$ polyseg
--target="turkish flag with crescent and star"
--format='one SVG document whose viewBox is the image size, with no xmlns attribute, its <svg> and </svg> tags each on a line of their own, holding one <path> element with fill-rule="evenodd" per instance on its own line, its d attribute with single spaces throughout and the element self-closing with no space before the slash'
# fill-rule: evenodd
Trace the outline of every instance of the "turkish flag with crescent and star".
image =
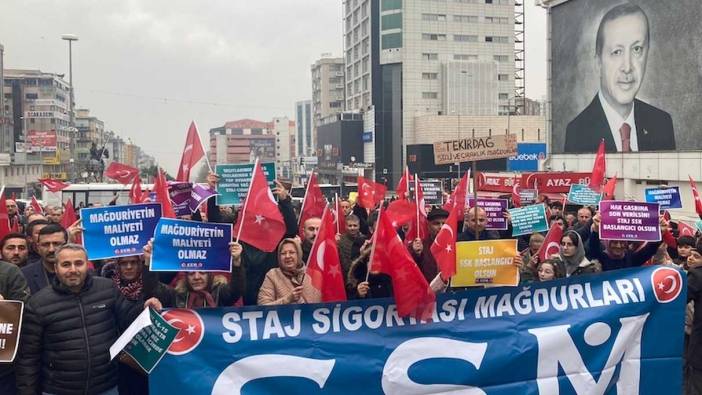
<svg viewBox="0 0 702 395">
<path fill-rule="evenodd" d="M 130 184 L 134 178 L 134 177 L 139 175 L 139 171 L 137 168 L 124 164 L 117 162 L 111 162 L 107 169 L 105 171 L 105 176 L 110 178 L 124 185 Z"/>
<path fill-rule="evenodd" d="M 39 182 L 43 185 L 51 192 L 58 192 L 70 186 L 70 183 L 66 183 L 59 180 L 52 179 L 48 178 L 50 179 L 39 179 Z"/>
<path fill-rule="evenodd" d="M 697 231 L 696 228 L 684 222 L 680 221 L 679 220 L 677 224 L 678 226 L 678 237 L 685 236 L 687 236 L 694 237 Z"/>
<path fill-rule="evenodd" d="M 358 193 L 357 202 L 361 207 L 371 209 L 375 208 L 376 205 L 384 200 L 387 189 L 383 184 L 376 183 L 368 180 L 360 176 L 357 179 L 357 183 Z"/>
<path fill-rule="evenodd" d="M 205 329 L 202 319 L 195 310 L 185 309 L 172 309 L 162 313 L 162 317 L 171 325 L 179 330 L 174 340 L 169 347 L 167 353 L 174 355 L 183 355 L 188 353 L 195 349 L 200 343 L 204 337 Z"/>
<path fill-rule="evenodd" d="M 468 180 L 470 177 L 470 170 L 465 172 L 463 176 L 454 190 L 451 194 L 447 201 L 442 208 L 450 213 L 452 209 L 458 211 L 458 215 L 461 219 L 465 209 L 465 205 L 468 188 Z"/>
<path fill-rule="evenodd" d="M 247 195 L 234 227 L 234 234 L 238 235 L 239 239 L 265 252 L 271 252 L 275 250 L 278 244 L 285 234 L 286 227 L 283 217 L 273 196 L 260 164 L 257 160 Z"/>
<path fill-rule="evenodd" d="M 434 310 L 436 297 L 417 265 L 410 255 L 409 251 L 400 239 L 385 211 L 381 210 L 374 238 L 370 262 L 372 272 L 380 272 L 388 274 L 391 278 L 393 291 L 398 313 L 402 317 L 409 315 L 421 320 L 427 320 L 431 318 Z"/>
<path fill-rule="evenodd" d="M 457 234 L 458 210 L 451 208 L 448 217 L 438 233 L 431 246 L 430 250 L 436 262 L 443 280 L 447 280 L 456 274 L 456 246 Z"/>
<path fill-rule="evenodd" d="M 515 178 L 512 190 L 512 203 L 513 207 L 517 208 L 521 207 L 521 198 L 519 189 L 520 187 L 520 180 L 516 178 Z"/>
<path fill-rule="evenodd" d="M 690 184 L 693 194 L 695 206 L 696 213 L 701 216 L 702 216 L 702 201 L 696 185 L 696 183 L 691 176 L 689 176 Z"/>
<path fill-rule="evenodd" d="M 321 218 L 321 225 L 310 252 L 307 264 L 306 273 L 310 278 L 312 285 L 322 294 L 322 302 L 331 302 L 346 301 L 345 283 L 343 277 L 343 273 L 340 262 L 336 238 L 336 228 L 333 217 L 333 213 L 329 208 L 325 208 Z"/>
<path fill-rule="evenodd" d="M 539 261 L 542 262 L 551 257 L 551 256 L 560 252 L 560 244 L 563 234 L 563 229 L 554 223 L 549 230 L 542 245 L 538 251 Z"/>
<path fill-rule="evenodd" d="M 176 181 L 189 182 L 190 174 L 191 169 L 196 165 L 198 161 L 204 157 L 204 151 L 197 128 L 193 120 L 191 122 L 187 135 L 184 150 L 181 159 L 176 179 Z"/>
<path fill-rule="evenodd" d="M 305 221 L 311 218 L 321 218 L 322 214 L 327 206 L 327 201 L 322 193 L 317 180 L 317 175 L 313 172 L 310 176 L 303 201 L 299 219 L 298 234 L 304 238 L 303 229 Z"/>
</svg>

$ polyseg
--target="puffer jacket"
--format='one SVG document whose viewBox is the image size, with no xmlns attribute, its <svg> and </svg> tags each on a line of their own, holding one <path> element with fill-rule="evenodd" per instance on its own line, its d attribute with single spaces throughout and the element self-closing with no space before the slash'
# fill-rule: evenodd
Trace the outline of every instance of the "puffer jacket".
<svg viewBox="0 0 702 395">
<path fill-rule="evenodd" d="M 50 286 L 43 289 L 29 299 L 25 308 L 19 356 L 15 365 L 19 395 L 35 395 L 42 392 L 63 395 L 89 395 L 102 393 L 117 385 L 117 360 L 110 361 L 109 348 L 118 338 L 119 330 L 125 329 L 143 309 L 143 299 L 132 302 L 126 300 L 109 279 L 94 277 L 88 272 L 83 288 L 75 294 L 54 278 Z"/>
</svg>

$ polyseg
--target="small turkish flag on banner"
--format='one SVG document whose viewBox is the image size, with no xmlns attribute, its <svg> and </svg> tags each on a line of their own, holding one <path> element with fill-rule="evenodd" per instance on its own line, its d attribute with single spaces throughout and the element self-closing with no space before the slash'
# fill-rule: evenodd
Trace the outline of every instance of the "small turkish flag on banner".
<svg viewBox="0 0 702 395">
<path fill-rule="evenodd" d="M 458 218 L 462 218 L 465 209 L 465 205 L 468 188 L 468 183 L 470 175 L 470 171 L 467 171 L 461 179 L 447 201 L 442 208 L 450 213 L 452 209 L 458 211 Z"/>
<path fill-rule="evenodd" d="M 678 233 L 679 237 L 682 236 L 689 236 L 694 237 L 697 231 L 696 228 L 684 222 L 680 221 L 678 221 Z"/>
<path fill-rule="evenodd" d="M 438 233 L 431 246 L 430 250 L 436 262 L 443 280 L 447 280 L 456 274 L 456 251 L 457 229 L 457 221 L 459 210 L 451 209 L 448 217 Z"/>
<path fill-rule="evenodd" d="M 64 213 L 60 223 L 65 229 L 67 229 L 72 225 L 76 223 L 78 219 L 72 202 L 70 198 L 64 203 Z M 77 233 L 73 242 L 77 244 L 82 244 L 82 233 Z"/>
<path fill-rule="evenodd" d="M 311 249 L 307 264 L 306 273 L 310 277 L 312 285 L 319 290 L 322 296 L 322 302 L 329 302 L 346 301 L 346 295 L 336 239 L 336 228 L 331 210 L 325 208 L 321 220 L 321 224 L 313 245 Z"/>
<path fill-rule="evenodd" d="M 605 146 L 604 138 L 602 139 L 597 152 L 595 159 L 591 177 L 589 187 L 592 190 L 596 192 L 602 192 L 602 186 L 604 182 L 605 178 L 606 169 Z"/>
<path fill-rule="evenodd" d="M 4 193 L 4 186 L 0 191 L 0 239 L 12 232 L 11 228 L 10 223 L 8 211 L 7 212 L 6 199 Z"/>
<path fill-rule="evenodd" d="M 265 252 L 271 252 L 275 250 L 278 244 L 285 234 L 286 226 L 277 204 L 269 188 L 268 183 L 260 165 L 257 159 L 247 195 L 234 227 L 234 231 L 237 236 L 237 240 L 243 241 Z"/>
<path fill-rule="evenodd" d="M 153 187 L 153 192 L 155 192 L 157 202 L 161 203 L 162 209 L 162 218 L 176 218 L 175 212 L 172 205 L 169 194 L 168 189 L 168 183 L 164 174 L 159 167 L 157 170 L 157 176 L 154 182 Z"/>
<path fill-rule="evenodd" d="M 322 215 L 327 205 L 327 201 L 322 193 L 317 181 L 316 173 L 313 172 L 310 177 L 307 186 L 303 202 L 299 220 L 298 232 L 301 237 L 304 237 L 303 231 L 304 223 L 310 218 L 321 218 Z"/>
<path fill-rule="evenodd" d="M 542 245 L 538 251 L 539 260 L 542 262 L 551 257 L 551 256 L 560 252 L 560 244 L 563 234 L 563 229 L 559 226 L 555 224 L 550 228 Z"/>
<path fill-rule="evenodd" d="M 397 234 L 387 215 L 381 210 L 374 238 L 370 262 L 372 272 L 380 272 L 388 274 L 391 278 L 394 296 L 399 316 L 403 317 L 409 315 L 421 320 L 430 320 L 435 307 L 435 295 L 421 272 Z"/>
<path fill-rule="evenodd" d="M 696 213 L 699 215 L 702 215 L 702 201 L 699 194 L 696 184 L 696 182 L 691 178 L 693 177 L 689 176 L 690 184 L 693 194 L 695 206 Z"/>
<path fill-rule="evenodd" d="M 105 176 L 106 176 L 124 185 L 131 183 L 135 176 L 138 176 L 139 172 L 137 168 L 124 164 L 116 162 L 111 162 L 107 169 L 105 171 Z"/>
<path fill-rule="evenodd" d="M 184 149 L 181 159 L 176 179 L 176 181 L 189 182 L 190 174 L 191 170 L 204 155 L 204 151 L 197 128 L 193 120 L 189 126 Z"/>
<path fill-rule="evenodd" d="M 30 205 L 31 205 L 35 212 L 40 214 L 44 212 L 43 208 L 41 206 L 38 201 L 37 201 L 35 196 L 32 196 L 31 202 Z"/>
<path fill-rule="evenodd" d="M 359 176 L 357 179 L 357 183 L 358 193 L 357 202 L 361 207 L 371 209 L 375 208 L 376 205 L 384 200 L 387 189 L 384 185 L 367 180 L 363 177 Z"/>
<path fill-rule="evenodd" d="M 39 182 L 47 188 L 47 190 L 54 193 L 62 190 L 66 188 L 71 185 L 69 183 L 65 183 L 59 180 L 51 179 L 39 179 Z"/>
</svg>

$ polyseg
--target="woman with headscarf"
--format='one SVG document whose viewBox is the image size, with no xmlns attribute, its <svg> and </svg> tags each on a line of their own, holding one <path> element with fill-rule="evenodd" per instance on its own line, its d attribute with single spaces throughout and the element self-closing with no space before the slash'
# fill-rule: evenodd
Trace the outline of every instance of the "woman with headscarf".
<svg viewBox="0 0 702 395">
<path fill-rule="evenodd" d="M 268 271 L 261 286 L 258 296 L 258 305 L 273 305 L 307 303 L 317 303 L 321 302 L 321 295 L 319 291 L 312 286 L 311 279 L 305 275 L 305 270 L 302 259 L 302 249 L 300 244 L 297 240 L 289 238 L 285 238 L 280 243 L 277 250 L 278 262 L 278 267 Z"/>
<path fill-rule="evenodd" d="M 583 242 L 579 234 L 576 231 L 570 230 L 565 232 L 561 238 L 560 247 L 560 251 L 557 258 L 563 263 L 566 277 L 585 274 L 598 273 L 602 271 L 601 265 L 596 261 L 587 260 Z"/>
<path fill-rule="evenodd" d="M 241 264 L 241 256 L 242 248 L 239 243 L 230 242 L 230 251 L 232 258 L 232 267 L 231 276 L 228 282 L 224 275 L 216 275 L 215 273 L 195 271 L 186 273 L 184 277 L 177 282 L 175 287 L 171 287 L 162 283 L 158 282 L 158 277 L 155 273 L 148 270 L 153 244 L 153 239 L 144 248 L 144 253 L 147 269 L 144 273 L 144 286 L 143 290 L 145 298 L 154 297 L 158 299 L 164 307 L 171 307 L 193 309 L 207 307 L 220 307 L 233 305 L 242 295 L 245 287 L 244 270 Z"/>
</svg>

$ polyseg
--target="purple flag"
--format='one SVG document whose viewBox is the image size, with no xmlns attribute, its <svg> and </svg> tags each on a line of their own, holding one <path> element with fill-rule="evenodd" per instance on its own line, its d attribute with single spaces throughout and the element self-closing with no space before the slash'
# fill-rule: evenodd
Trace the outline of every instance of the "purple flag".
<svg viewBox="0 0 702 395">
<path fill-rule="evenodd" d="M 169 182 L 169 196 L 173 204 L 173 206 L 176 216 L 190 215 L 189 205 L 191 197 L 192 184 L 187 182 Z"/>
<path fill-rule="evenodd" d="M 208 185 L 198 184 L 194 184 L 191 192 L 191 196 L 189 202 L 189 209 L 193 212 L 197 210 L 202 203 L 213 196 L 217 195 L 216 191 L 209 189 Z"/>
</svg>

